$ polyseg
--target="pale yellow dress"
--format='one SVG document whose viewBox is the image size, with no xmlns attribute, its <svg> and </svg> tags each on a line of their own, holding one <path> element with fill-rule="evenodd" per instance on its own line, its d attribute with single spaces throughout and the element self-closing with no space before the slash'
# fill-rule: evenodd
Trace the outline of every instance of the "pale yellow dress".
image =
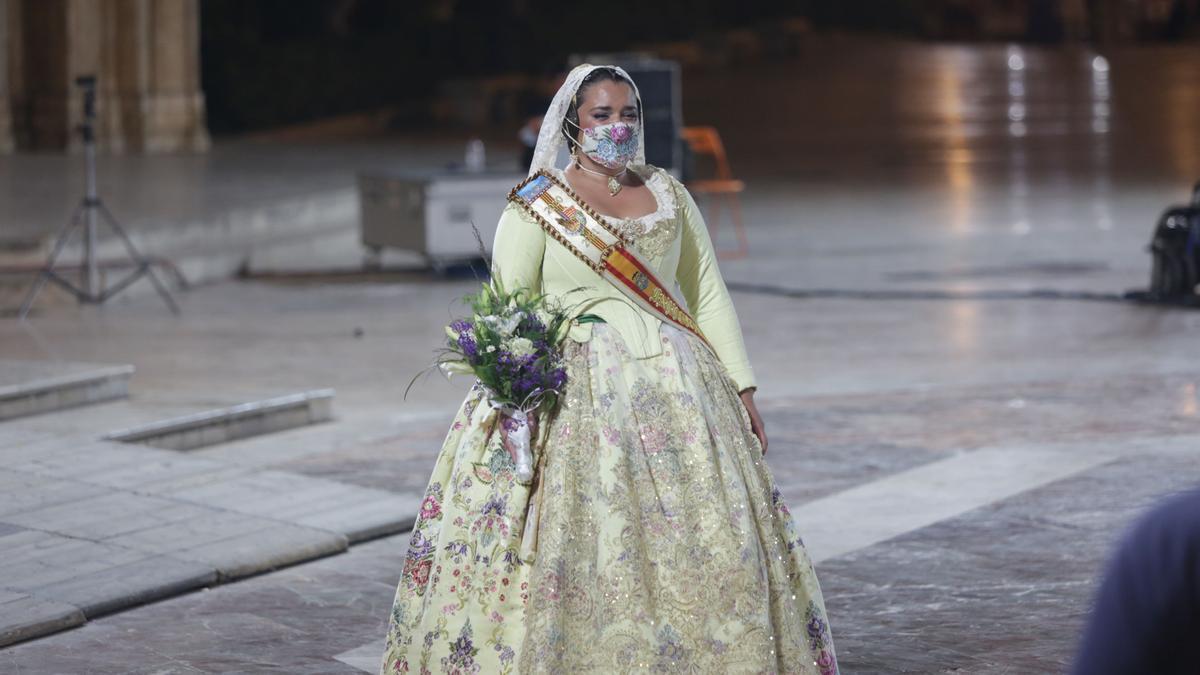
<svg viewBox="0 0 1200 675">
<path fill-rule="evenodd" d="M 582 310 L 605 320 L 573 326 L 565 345 L 568 379 L 559 408 L 542 420 L 536 444 L 540 465 L 531 509 L 531 488 L 514 481 L 512 463 L 493 427 L 495 417 L 477 384 L 468 394 L 447 435 L 416 522 L 393 605 L 381 673 L 837 673 L 836 657 L 818 581 L 788 510 L 771 477 L 738 392 L 755 385 L 736 317 L 699 210 L 684 187 L 663 170 L 634 166 L 654 195 L 659 209 L 644 218 L 614 222 L 664 282 L 674 282 L 717 355 L 693 335 L 661 321 L 632 304 L 510 203 L 503 213 L 492 253 L 497 272 L 508 285 L 524 284 L 558 295 L 583 285 L 591 302 Z"/>
</svg>

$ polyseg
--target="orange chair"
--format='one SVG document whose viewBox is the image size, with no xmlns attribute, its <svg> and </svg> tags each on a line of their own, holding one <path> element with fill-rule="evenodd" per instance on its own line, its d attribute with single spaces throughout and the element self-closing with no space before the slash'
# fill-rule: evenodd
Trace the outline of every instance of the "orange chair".
<svg viewBox="0 0 1200 675">
<path fill-rule="evenodd" d="M 717 130 L 712 126 L 682 127 L 681 134 L 694 156 L 710 156 L 713 160 L 716 175 L 711 178 L 689 180 L 687 186 L 693 193 L 712 196 L 711 214 L 705 219 L 715 242 L 719 226 L 721 203 L 725 203 L 730 211 L 739 247 L 733 250 L 717 250 L 718 258 L 744 258 L 748 253 L 748 241 L 741 214 L 740 195 L 746 183 L 733 177 L 724 147 Z"/>
</svg>

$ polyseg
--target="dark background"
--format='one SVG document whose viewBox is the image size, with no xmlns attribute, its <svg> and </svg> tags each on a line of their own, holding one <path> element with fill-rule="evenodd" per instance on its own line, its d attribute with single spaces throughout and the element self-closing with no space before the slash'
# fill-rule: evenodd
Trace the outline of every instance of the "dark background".
<svg viewBox="0 0 1200 675">
<path fill-rule="evenodd" d="M 849 31 L 924 40 L 1059 42 L 1064 36 L 1053 0 L 776 0 L 768 2 L 615 0 L 602 5 L 543 0 L 503 0 L 464 2 L 437 0 L 205 0 L 201 4 L 202 75 L 211 132 L 218 135 L 261 129 L 387 106 L 395 108 L 398 120 L 411 124 L 428 122 L 428 101 L 442 81 L 513 73 L 548 74 L 561 71 L 569 53 L 624 50 L 649 42 L 694 40 L 702 47 L 717 34 L 741 28 L 769 34 L 784 19 L 804 19 L 815 33 Z M 1174 0 L 1165 19 L 1136 28 L 1139 40 L 1181 39 L 1191 36 L 1197 10 L 1195 0 Z M 1014 34 L 989 33 L 983 16 L 1000 12 L 1018 12 L 1025 18 L 1023 28 Z M 1101 8 L 1124 0 L 1087 0 L 1088 7 Z"/>
</svg>

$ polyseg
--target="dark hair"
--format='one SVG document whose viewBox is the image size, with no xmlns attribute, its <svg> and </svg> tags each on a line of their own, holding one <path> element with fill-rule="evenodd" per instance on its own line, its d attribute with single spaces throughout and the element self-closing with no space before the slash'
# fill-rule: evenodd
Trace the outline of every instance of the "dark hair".
<svg viewBox="0 0 1200 675">
<path fill-rule="evenodd" d="M 605 66 L 594 69 L 582 80 L 568 108 L 562 124 L 561 131 L 568 141 L 568 147 L 574 147 L 580 123 L 578 109 L 579 104 L 583 98 L 586 91 L 592 84 L 607 81 L 622 82 L 627 84 L 636 92 L 633 82 L 613 68 Z M 640 98 L 637 102 L 639 120 L 642 113 Z"/>
</svg>

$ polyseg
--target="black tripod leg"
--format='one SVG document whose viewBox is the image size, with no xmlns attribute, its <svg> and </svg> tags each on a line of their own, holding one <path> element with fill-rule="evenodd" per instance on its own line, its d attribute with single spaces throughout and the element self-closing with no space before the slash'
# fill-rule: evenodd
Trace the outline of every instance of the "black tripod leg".
<svg viewBox="0 0 1200 675">
<path fill-rule="evenodd" d="M 18 319 L 24 320 L 31 308 L 36 297 L 49 278 L 57 258 L 69 240 L 74 229 L 77 225 L 83 212 L 84 205 L 80 204 L 75 210 L 71 217 L 58 233 L 55 244 L 51 252 L 30 289 L 23 300 L 18 313 Z"/>
<path fill-rule="evenodd" d="M 190 284 L 179 268 L 168 258 L 163 257 L 157 260 L 158 264 L 169 272 L 170 276 L 174 277 L 176 285 L 180 289 L 186 290 L 190 288 Z"/>
<path fill-rule="evenodd" d="M 143 269 L 150 280 L 173 314 L 178 316 L 181 312 L 172 295 L 154 271 L 150 263 L 138 250 L 114 217 L 103 203 L 98 201 L 96 207 L 114 232 L 118 234 L 125 246 L 131 258 Z"/>
<path fill-rule="evenodd" d="M 147 273 L 149 266 L 145 263 L 141 263 L 132 271 L 116 283 L 106 286 L 105 290 L 98 297 L 97 302 L 102 303 L 114 296 Z"/>
</svg>

